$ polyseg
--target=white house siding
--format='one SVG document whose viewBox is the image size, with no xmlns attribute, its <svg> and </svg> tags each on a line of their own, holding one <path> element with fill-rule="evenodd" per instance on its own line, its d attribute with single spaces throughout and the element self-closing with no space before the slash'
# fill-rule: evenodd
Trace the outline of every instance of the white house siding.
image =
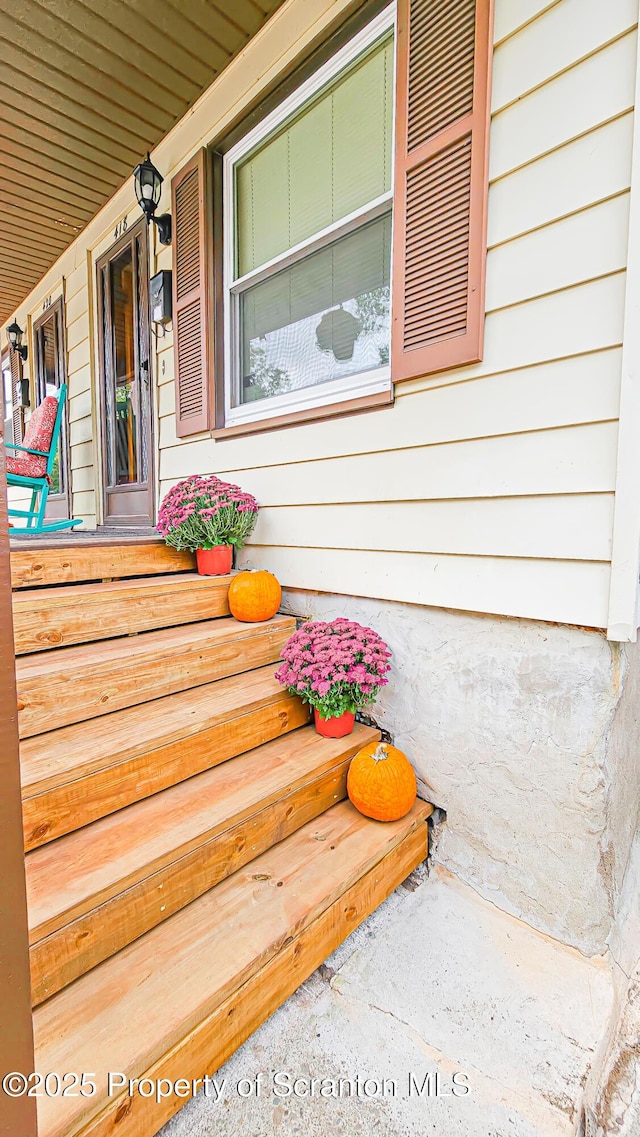
<svg viewBox="0 0 640 1137">
<path fill-rule="evenodd" d="M 272 568 L 289 587 L 607 627 L 615 478 L 635 76 L 637 0 L 615 0 L 614 4 L 564 0 L 550 6 L 497 0 L 490 169 L 486 344 L 482 364 L 398 386 L 395 407 L 348 418 L 213 443 L 209 438 L 177 440 L 174 427 L 173 362 L 168 339 L 159 374 L 161 490 L 194 470 L 219 472 L 256 494 L 263 508 L 245 562 Z"/>
<path fill-rule="evenodd" d="M 256 494 L 263 508 L 246 560 L 273 568 L 290 588 L 328 591 L 606 628 L 610 582 L 633 119 L 638 0 L 555 0 L 496 0 L 485 353 L 481 364 L 399 385 L 394 406 L 351 417 L 216 442 L 204 435 L 180 440 L 175 436 L 172 337 L 158 338 L 155 359 L 160 492 L 193 471 L 222 473 Z M 16 314 L 23 319 L 62 276 L 65 282 L 74 513 L 92 527 L 98 517 L 97 462 L 95 259 L 110 244 L 117 221 L 138 217 L 129 182 L 89 225 Z M 269 83 L 350 6 L 346 0 L 289 0 L 153 153 L 166 178 L 162 206 L 168 203 L 170 178 L 199 146 L 218 138 Z M 171 266 L 171 250 L 155 244 L 150 271 Z"/>
<path fill-rule="evenodd" d="M 92 351 L 92 328 L 89 316 L 89 297 L 87 255 L 82 248 L 80 262 L 66 280 L 66 302 L 65 306 L 68 380 L 70 397 L 69 406 L 73 507 L 73 516 L 82 516 L 87 527 L 95 527 L 96 522 L 94 429 Z"/>
</svg>

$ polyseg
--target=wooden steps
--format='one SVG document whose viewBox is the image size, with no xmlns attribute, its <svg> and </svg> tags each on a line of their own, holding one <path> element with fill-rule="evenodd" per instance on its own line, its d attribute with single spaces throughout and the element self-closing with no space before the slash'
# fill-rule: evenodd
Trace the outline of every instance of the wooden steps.
<svg viewBox="0 0 640 1137">
<path fill-rule="evenodd" d="M 279 660 L 282 647 L 295 628 L 295 619 L 278 616 L 269 621 L 252 624 L 240 624 L 232 618 L 217 619 L 76 646 L 19 657 L 16 667 L 20 737 L 24 738 L 141 703 Z"/>
<path fill-rule="evenodd" d="M 91 1097 L 38 1097 L 39 1137 L 113 1137 L 150 1137 L 184 1102 L 173 1094 L 159 1104 L 123 1087 L 108 1094 L 107 1072 L 124 1072 L 129 1078 L 200 1078 L 213 1072 L 331 952 L 427 855 L 426 807 L 419 801 L 407 818 L 395 823 L 380 824 L 361 817 L 348 802 L 340 802 L 37 1008 L 34 1015 L 37 1070 L 90 1072 L 97 1089 Z"/>
<path fill-rule="evenodd" d="M 124 542 L 117 538 L 107 542 L 104 538 L 98 543 L 89 542 L 85 537 L 71 535 L 67 538 L 57 537 L 53 543 L 30 541 L 24 547 L 11 551 L 12 589 L 52 586 L 80 582 L 191 571 L 195 570 L 195 557 L 192 553 L 178 551 L 167 546 L 160 539 L 143 541 L 137 540 Z"/>
<path fill-rule="evenodd" d="M 231 577 L 203 577 L 193 572 L 95 584 L 79 584 L 14 592 L 13 599 L 14 640 L 17 655 L 159 628 L 163 628 L 229 615 L 227 593 Z"/>
<path fill-rule="evenodd" d="M 343 740 L 322 740 L 311 727 L 299 730 L 188 780 L 30 853 L 26 858 L 30 930 L 33 1003 L 39 1003 L 123 947 L 346 796 L 346 773 L 353 754 L 380 735 L 361 725 Z"/>
<path fill-rule="evenodd" d="M 152 1137 L 185 1100 L 176 1094 L 156 1101 L 106 1079 L 108 1070 L 134 1078 L 197 1079 L 215 1072 L 238 1046 L 427 855 L 427 818 L 432 808 L 420 801 L 403 821 L 383 825 L 362 817 L 345 798 L 347 770 L 352 756 L 378 733 L 361 724 L 344 740 L 323 739 L 309 726 L 310 710 L 275 681 L 277 662 L 296 621 L 282 614 L 259 624 L 241 624 L 229 617 L 227 594 L 230 577 L 204 578 L 193 572 L 191 559 L 152 541 L 84 542 L 70 540 L 12 550 L 13 593 L 36 1070 L 83 1073 L 96 1088 L 89 1097 L 73 1086 L 70 1096 L 38 1096 L 39 1137 Z"/>
<path fill-rule="evenodd" d="M 297 698 L 286 693 L 274 678 L 274 664 L 107 715 L 26 739 L 20 747 L 22 779 L 25 849 L 31 849 L 200 772 L 309 722 L 309 711 Z"/>
</svg>

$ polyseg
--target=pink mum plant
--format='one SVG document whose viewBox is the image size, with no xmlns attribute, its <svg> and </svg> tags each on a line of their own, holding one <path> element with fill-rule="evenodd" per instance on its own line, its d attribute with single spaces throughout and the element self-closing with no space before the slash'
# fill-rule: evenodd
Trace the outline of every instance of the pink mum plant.
<svg viewBox="0 0 640 1137">
<path fill-rule="evenodd" d="M 185 549 L 194 552 L 198 549 L 208 549 L 220 545 L 231 545 L 241 549 L 254 528 L 257 517 L 258 504 L 252 495 L 243 491 L 236 485 L 223 481 L 215 475 L 207 476 L 192 475 L 176 484 L 165 496 L 159 511 L 157 527 L 167 544 L 177 549 Z"/>
<path fill-rule="evenodd" d="M 282 652 L 283 663 L 275 674 L 280 683 L 319 711 L 322 718 L 338 717 L 346 712 L 353 712 L 374 701 L 380 688 L 388 683 L 386 675 L 390 668 L 389 660 L 392 654 L 385 643 L 375 631 L 343 618 L 329 622 L 307 622 L 289 638 Z"/>
</svg>

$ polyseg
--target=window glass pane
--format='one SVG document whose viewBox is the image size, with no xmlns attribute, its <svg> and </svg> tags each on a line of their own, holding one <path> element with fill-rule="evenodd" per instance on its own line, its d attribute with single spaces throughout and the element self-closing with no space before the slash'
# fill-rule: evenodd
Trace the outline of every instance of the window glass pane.
<svg viewBox="0 0 640 1137">
<path fill-rule="evenodd" d="M 55 319 L 47 321 L 40 329 L 41 339 L 42 364 L 41 389 L 43 397 L 56 394 L 57 389 L 57 348 L 55 336 Z M 51 494 L 61 493 L 63 489 L 61 480 L 60 457 L 60 449 L 61 441 L 59 438 L 51 478 Z"/>
<path fill-rule="evenodd" d="M 13 443 L 13 423 L 12 419 L 13 411 L 13 395 L 10 358 L 8 354 L 2 360 L 2 375 L 4 407 L 4 437 L 5 443 Z"/>
<path fill-rule="evenodd" d="M 135 241 L 136 273 L 138 288 L 137 304 L 138 324 L 139 354 L 141 361 L 138 388 L 138 405 L 140 409 L 140 418 L 142 423 L 151 422 L 152 412 L 150 394 L 149 350 L 148 301 L 148 287 L 145 275 L 148 271 L 144 258 L 142 238 L 138 236 Z M 140 429 L 140 467 L 138 481 L 147 482 L 149 465 L 149 435 L 147 429 Z M 142 364 L 146 362 L 146 369 Z"/>
<path fill-rule="evenodd" d="M 129 244 L 112 263 L 112 311 L 114 344 L 115 418 L 115 485 L 121 485 L 137 482 L 136 388 L 135 379 L 134 316 L 133 271 L 132 248 Z"/>
<path fill-rule="evenodd" d="M 38 330 L 40 357 L 39 391 L 41 400 L 50 395 L 55 395 L 58 386 L 55 331 L 55 320 L 53 317 L 40 326 Z"/>
<path fill-rule="evenodd" d="M 234 405 L 289 392 L 388 365 L 390 336 L 389 297 L 391 224 L 389 213 L 242 292 L 239 299 L 241 354 L 241 381 Z"/>
<path fill-rule="evenodd" d="M 391 33 L 282 130 L 236 167 L 237 244 L 237 276 L 248 272 L 390 190 L 392 158 L 393 73 L 393 42 Z"/>
<path fill-rule="evenodd" d="M 60 331 L 58 314 L 55 310 L 47 319 L 40 324 L 35 333 L 36 361 L 36 381 L 37 403 L 42 402 L 46 397 L 55 395 L 60 384 L 61 378 L 59 372 L 59 341 Z M 51 478 L 50 494 L 60 494 L 64 492 L 63 471 L 61 461 L 61 452 L 65 442 L 64 437 L 61 433 L 57 446 Z"/>
<path fill-rule="evenodd" d="M 114 445 L 114 397 L 115 393 L 113 380 L 112 353 L 110 349 L 111 337 L 111 317 L 110 275 L 108 267 L 104 266 L 100 271 L 100 284 L 102 303 L 102 313 L 103 355 L 105 378 L 105 423 L 107 470 L 107 485 L 111 487 L 114 483 L 114 463 L 113 459 Z"/>
</svg>

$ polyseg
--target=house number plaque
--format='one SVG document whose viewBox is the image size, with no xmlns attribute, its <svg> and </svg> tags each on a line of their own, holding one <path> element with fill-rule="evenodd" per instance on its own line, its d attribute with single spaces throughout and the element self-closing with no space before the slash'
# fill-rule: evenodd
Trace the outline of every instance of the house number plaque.
<svg viewBox="0 0 640 1137">
<path fill-rule="evenodd" d="M 121 220 L 116 226 L 114 233 L 114 240 L 118 240 L 127 231 L 128 223 L 128 219 L 125 215 Z"/>
</svg>

